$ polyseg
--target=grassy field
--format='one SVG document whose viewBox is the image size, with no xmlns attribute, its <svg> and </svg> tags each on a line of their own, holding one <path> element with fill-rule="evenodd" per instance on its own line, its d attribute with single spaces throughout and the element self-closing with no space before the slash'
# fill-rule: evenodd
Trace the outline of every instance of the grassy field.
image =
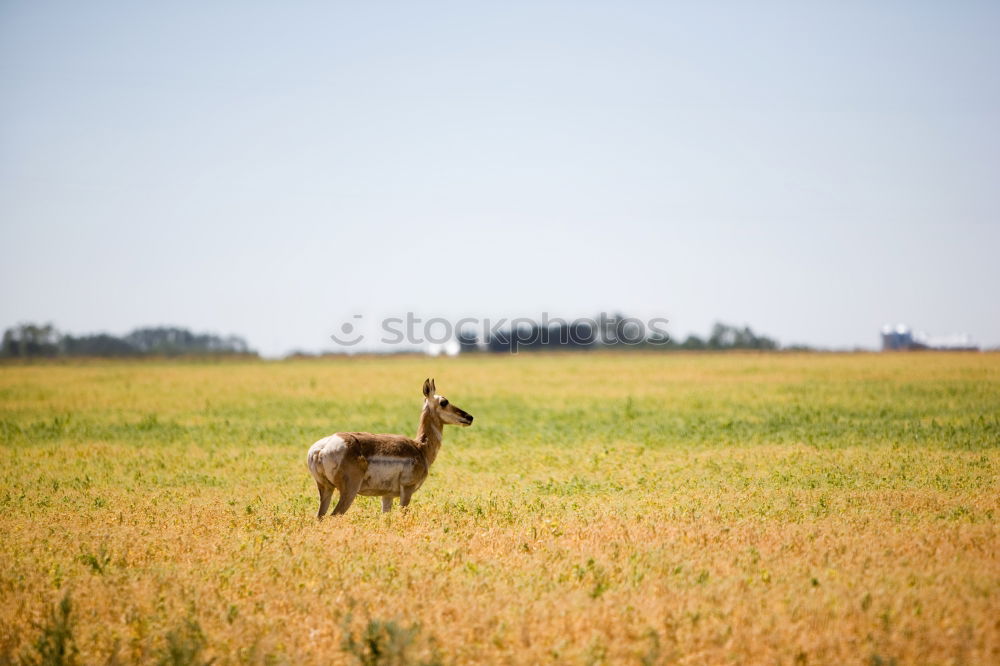
<svg viewBox="0 0 1000 666">
<path fill-rule="evenodd" d="M 409 358 L 203 364 L 137 362 L 0 366 L 0 663 L 393 663 L 561 663 L 996 664 L 1000 656 L 1000 354 L 829 355 L 567 355 L 439 359 Z M 317 495 L 303 459 L 311 442 L 338 429 L 414 433 L 426 376 L 435 376 L 439 391 L 477 418 L 469 429 L 447 428 L 442 452 L 409 510 L 382 516 L 377 498 L 359 498 L 346 516 L 316 522 Z"/>
</svg>

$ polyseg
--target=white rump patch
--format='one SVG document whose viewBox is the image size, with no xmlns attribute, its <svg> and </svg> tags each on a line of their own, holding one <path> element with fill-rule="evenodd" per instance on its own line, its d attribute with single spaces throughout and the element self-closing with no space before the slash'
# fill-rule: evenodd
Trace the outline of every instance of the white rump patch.
<svg viewBox="0 0 1000 666">
<path fill-rule="evenodd" d="M 307 464 L 312 474 L 317 481 L 324 481 L 332 483 L 338 468 L 342 462 L 347 450 L 346 441 L 338 435 L 331 435 L 317 441 L 310 447 L 307 457 Z"/>
</svg>

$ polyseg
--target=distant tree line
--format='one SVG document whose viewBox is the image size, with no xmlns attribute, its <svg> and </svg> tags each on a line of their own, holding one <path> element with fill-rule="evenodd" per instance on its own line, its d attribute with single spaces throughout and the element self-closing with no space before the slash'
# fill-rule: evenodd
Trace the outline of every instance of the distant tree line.
<svg viewBox="0 0 1000 666">
<path fill-rule="evenodd" d="M 704 339 L 692 334 L 679 343 L 671 342 L 667 345 L 677 349 L 696 350 L 774 350 L 779 348 L 778 342 L 770 337 L 755 334 L 749 326 L 739 327 L 722 323 L 715 323 L 708 337 Z"/>
<path fill-rule="evenodd" d="M 16 358 L 59 357 L 121 357 L 207 355 L 257 355 L 240 336 L 220 336 L 206 333 L 198 334 L 179 327 L 161 327 L 139 328 L 122 337 L 102 333 L 79 336 L 61 333 L 51 324 L 42 325 L 26 323 L 5 330 L 3 335 L 0 357 Z"/>
<path fill-rule="evenodd" d="M 643 322 L 620 315 L 608 316 L 602 315 L 592 319 L 582 319 L 569 322 L 562 321 L 546 326 L 536 323 L 525 323 L 488 333 L 483 341 L 472 331 L 459 331 L 458 342 L 462 352 L 480 351 L 501 352 L 532 350 L 631 348 L 672 350 L 779 350 L 779 343 L 772 338 L 754 333 L 749 326 L 740 327 L 716 322 L 707 338 L 691 334 L 682 341 L 673 340 L 663 329 L 648 330 Z"/>
</svg>

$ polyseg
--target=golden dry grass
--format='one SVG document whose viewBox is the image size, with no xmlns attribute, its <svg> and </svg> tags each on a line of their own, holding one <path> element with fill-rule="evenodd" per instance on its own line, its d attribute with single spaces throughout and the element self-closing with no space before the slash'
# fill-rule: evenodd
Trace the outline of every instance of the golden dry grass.
<svg viewBox="0 0 1000 666">
<path fill-rule="evenodd" d="M 0 662 L 41 662 L 59 644 L 81 663 L 354 663 L 378 650 L 383 663 L 674 663 L 983 664 L 1000 662 L 1000 356 L 992 354 L 834 355 L 524 355 L 516 357 L 412 358 L 228 364 L 100 363 L 0 367 L 0 459 L 4 478 L 0 506 Z M 382 516 L 376 499 L 360 498 L 345 517 L 315 522 L 316 492 L 303 461 L 308 444 L 336 429 L 415 432 L 423 377 L 435 375 L 440 391 L 477 417 L 473 428 L 446 430 L 444 449 L 409 511 Z M 67 594 L 72 606 L 64 623 L 57 608 Z"/>
</svg>

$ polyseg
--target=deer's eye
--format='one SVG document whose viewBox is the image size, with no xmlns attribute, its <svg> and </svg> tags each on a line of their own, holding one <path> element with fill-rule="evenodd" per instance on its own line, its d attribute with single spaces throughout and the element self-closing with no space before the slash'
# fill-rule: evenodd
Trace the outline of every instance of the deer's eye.
<svg viewBox="0 0 1000 666">
<path fill-rule="evenodd" d="M 442 400 L 441 398 L 440 405 L 442 407 L 447 407 L 449 403 L 448 400 L 443 398 Z"/>
</svg>

